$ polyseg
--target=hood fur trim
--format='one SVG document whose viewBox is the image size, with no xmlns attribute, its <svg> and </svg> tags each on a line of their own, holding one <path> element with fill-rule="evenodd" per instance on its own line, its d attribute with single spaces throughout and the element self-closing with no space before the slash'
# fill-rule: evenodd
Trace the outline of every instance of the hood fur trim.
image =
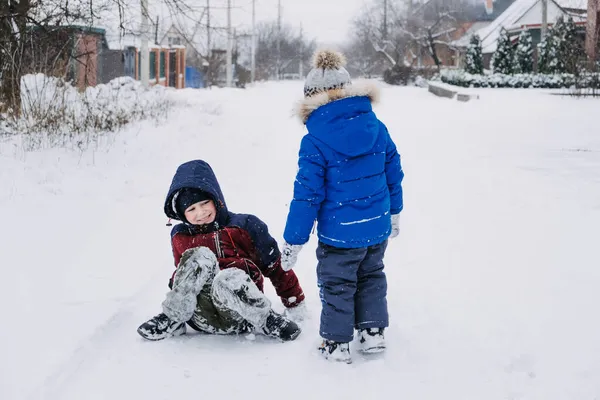
<svg viewBox="0 0 600 400">
<path fill-rule="evenodd" d="M 334 89 L 319 93 L 313 96 L 304 99 L 299 102 L 296 108 L 296 114 L 301 120 L 304 125 L 312 113 L 312 112 L 322 106 L 335 101 L 346 98 L 364 96 L 369 97 L 372 103 L 377 103 L 380 98 L 380 91 L 376 82 L 372 80 L 364 80 L 362 81 L 356 81 L 351 85 L 341 89 Z"/>
</svg>

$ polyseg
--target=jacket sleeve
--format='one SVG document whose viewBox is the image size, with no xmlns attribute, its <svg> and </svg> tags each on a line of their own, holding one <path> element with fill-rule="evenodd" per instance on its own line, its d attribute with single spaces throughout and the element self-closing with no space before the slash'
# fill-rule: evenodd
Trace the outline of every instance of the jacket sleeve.
<svg viewBox="0 0 600 400">
<path fill-rule="evenodd" d="M 309 239 L 310 233 L 325 195 L 325 160 L 321 152 L 306 135 L 302 140 L 299 153 L 298 170 L 294 185 L 294 193 L 287 219 L 286 226 L 284 232 L 284 238 L 288 244 L 301 245 L 306 243 Z"/>
<path fill-rule="evenodd" d="M 172 250 L 174 261 L 175 268 L 177 268 L 182 257 L 182 253 L 183 253 L 180 249 L 178 237 L 178 233 L 180 233 L 182 229 L 182 224 L 177 224 L 179 225 L 175 225 L 171 231 L 171 242 Z M 175 269 L 172 274 L 169 280 L 169 288 L 172 289 L 173 281 L 176 271 Z"/>
<path fill-rule="evenodd" d="M 255 248 L 257 256 L 255 262 L 264 276 L 270 280 L 282 302 L 285 307 L 294 307 L 304 300 L 304 294 L 297 277 L 293 271 L 284 271 L 281 266 L 281 255 L 276 240 L 269 234 L 267 225 L 257 217 L 252 215 L 248 215 L 245 228 L 249 233 Z"/>
<path fill-rule="evenodd" d="M 400 213 L 403 208 L 403 198 L 402 181 L 404 177 L 404 173 L 401 166 L 401 159 L 396 147 L 386 127 L 382 124 L 382 128 L 385 132 L 387 142 L 386 147 L 386 161 L 385 170 L 387 183 L 390 195 L 390 212 L 392 215 Z"/>
</svg>

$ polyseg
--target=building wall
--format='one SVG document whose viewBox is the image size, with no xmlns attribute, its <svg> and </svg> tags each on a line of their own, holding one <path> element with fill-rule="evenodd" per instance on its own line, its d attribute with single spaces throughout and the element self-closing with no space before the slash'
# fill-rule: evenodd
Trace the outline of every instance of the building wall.
<svg viewBox="0 0 600 400">
<path fill-rule="evenodd" d="M 89 86 L 94 86 L 97 84 L 98 70 L 98 51 L 100 46 L 100 42 L 97 36 L 91 34 L 77 33 L 75 47 L 76 52 L 75 57 L 75 82 L 77 87 L 82 90 Z"/>
<path fill-rule="evenodd" d="M 587 22 L 586 31 L 586 43 L 585 45 L 588 58 L 592 67 L 596 60 L 598 60 L 598 43 L 600 36 L 600 0 L 589 0 L 588 3 Z"/>
</svg>

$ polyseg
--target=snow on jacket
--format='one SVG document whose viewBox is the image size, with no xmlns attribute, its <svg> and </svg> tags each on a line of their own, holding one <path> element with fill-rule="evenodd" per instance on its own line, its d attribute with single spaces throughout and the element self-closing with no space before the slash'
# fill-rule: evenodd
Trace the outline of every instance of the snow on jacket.
<svg viewBox="0 0 600 400">
<path fill-rule="evenodd" d="M 175 208 L 176 192 L 185 187 L 195 188 L 205 191 L 213 197 L 217 210 L 217 215 L 213 229 L 184 223 L 175 225 L 172 230 L 171 237 L 175 266 L 179 264 L 182 254 L 189 249 L 201 246 L 208 247 L 217 257 L 220 269 L 237 268 L 246 271 L 262 292 L 264 285 L 264 277 L 269 278 L 285 307 L 292 307 L 304 300 L 304 295 L 294 271 L 285 272 L 281 267 L 280 252 L 276 241 L 269 233 L 266 224 L 254 215 L 246 214 L 236 214 L 228 211 L 219 183 L 211 167 L 205 161 L 197 160 L 182 164 L 177 170 L 166 198 L 164 209 L 166 215 L 173 219 L 181 219 Z"/>
<path fill-rule="evenodd" d="M 366 247 L 386 241 L 391 231 L 391 215 L 399 213 L 403 207 L 401 182 L 404 176 L 396 147 L 383 123 L 379 121 L 372 109 L 372 102 L 377 101 L 378 91 L 373 83 L 356 83 L 348 88 L 328 91 L 311 97 L 303 101 L 298 113 L 306 125 L 308 132 L 301 141 L 297 174 L 294 187 L 294 197 L 291 203 L 283 238 L 290 244 L 306 244 L 316 219 L 318 237 L 321 242 L 341 248 L 355 248 Z"/>
</svg>

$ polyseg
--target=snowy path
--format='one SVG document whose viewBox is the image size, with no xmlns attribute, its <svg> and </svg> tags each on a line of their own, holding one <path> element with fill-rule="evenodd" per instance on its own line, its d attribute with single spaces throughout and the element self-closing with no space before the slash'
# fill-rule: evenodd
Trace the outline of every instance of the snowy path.
<svg viewBox="0 0 600 400">
<path fill-rule="evenodd" d="M 195 334 L 155 343 L 145 342 L 134 332 L 139 323 L 158 312 L 173 265 L 161 204 L 177 164 L 198 157 L 214 165 L 231 211 L 255 213 L 268 223 L 275 238 L 281 238 L 296 169 L 296 152 L 303 130 L 289 112 L 302 89 L 299 83 L 266 84 L 247 91 L 186 92 L 192 107 L 178 110 L 178 121 L 169 127 L 142 126 L 119 136 L 108 150 L 78 154 L 55 150 L 20 156 L 4 145 L 0 158 L 0 213 L 1 264 L 5 285 L 0 297 L 3 322 L 0 337 L 0 399 L 173 399 L 181 397 L 271 399 L 349 399 L 386 397 L 416 399 L 592 399 L 600 397 L 600 323 L 598 317 L 600 274 L 600 136 L 597 132 L 597 101 L 569 99 L 519 91 L 482 91 L 482 100 L 465 104 L 437 98 L 417 88 L 386 88 L 377 113 L 388 126 L 402 154 L 405 173 L 405 208 L 401 220 L 401 239 L 391 242 L 386 259 L 392 324 L 388 331 L 389 351 L 383 356 L 367 359 L 357 355 L 353 366 L 325 364 L 316 353 L 319 307 L 314 264 L 315 239 L 303 250 L 296 270 L 307 295 L 311 314 L 298 341 L 282 344 L 264 338 L 218 337 Z"/>
</svg>

